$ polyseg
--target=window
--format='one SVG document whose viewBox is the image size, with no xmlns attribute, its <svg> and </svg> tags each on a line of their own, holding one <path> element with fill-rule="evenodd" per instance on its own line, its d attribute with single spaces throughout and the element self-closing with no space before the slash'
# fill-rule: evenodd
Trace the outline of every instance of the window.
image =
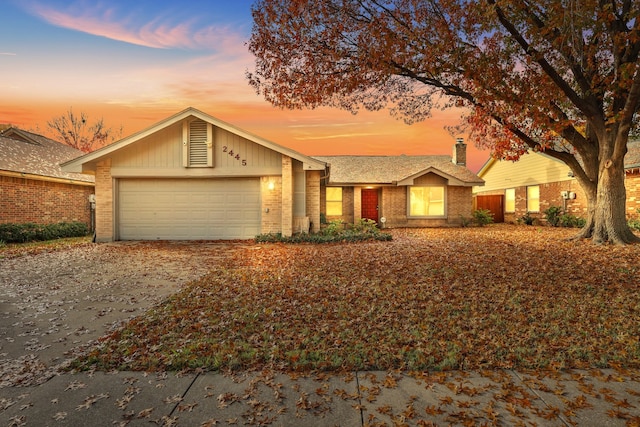
<svg viewBox="0 0 640 427">
<path fill-rule="evenodd" d="M 414 217 L 429 217 L 427 216 L 441 217 L 445 216 L 445 204 L 444 199 L 445 191 L 445 187 L 441 186 L 434 186 L 422 187 L 414 186 L 409 188 L 409 216 Z"/>
<path fill-rule="evenodd" d="M 213 167 L 212 139 L 212 125 L 200 119 L 196 119 L 184 124 L 183 131 L 183 165 L 186 167 Z"/>
<path fill-rule="evenodd" d="M 510 213 L 514 213 L 515 211 L 515 189 L 511 188 L 513 189 L 506 189 L 505 192 L 505 212 Z"/>
<path fill-rule="evenodd" d="M 540 191 L 539 186 L 528 186 L 527 189 L 527 212 L 540 212 Z"/>
<path fill-rule="evenodd" d="M 342 187 L 326 187 L 326 216 L 342 216 Z"/>
</svg>

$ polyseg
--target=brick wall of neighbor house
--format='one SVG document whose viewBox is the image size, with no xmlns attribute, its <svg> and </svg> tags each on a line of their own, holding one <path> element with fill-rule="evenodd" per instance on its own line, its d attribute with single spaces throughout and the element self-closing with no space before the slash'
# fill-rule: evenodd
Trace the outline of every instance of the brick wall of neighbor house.
<svg viewBox="0 0 640 427">
<path fill-rule="evenodd" d="M 90 214 L 89 195 L 94 193 L 94 186 L 75 185 L 67 183 L 62 183 L 14 177 L 0 176 L 0 223 L 25 223 L 29 222 L 43 224 L 66 222 L 82 222 L 90 226 Z"/>
<path fill-rule="evenodd" d="M 111 159 L 101 162 L 97 165 L 95 178 L 96 186 L 96 242 L 106 242 L 113 241 L 114 237 L 113 210 L 113 179 L 111 175 Z"/>
<path fill-rule="evenodd" d="M 306 171 L 306 198 L 305 202 L 306 208 L 306 214 L 310 219 L 310 230 L 312 233 L 320 231 L 320 181 L 321 171 Z"/>
<path fill-rule="evenodd" d="M 625 183 L 627 198 L 627 218 L 636 218 L 640 215 L 638 210 L 640 209 L 640 169 L 636 169 L 633 171 L 627 173 Z"/>
<path fill-rule="evenodd" d="M 279 176 L 273 176 L 271 177 L 262 177 L 261 180 L 261 207 L 262 211 L 261 218 L 261 233 L 267 234 L 270 233 L 277 233 L 281 232 L 282 222 L 282 208 L 281 204 L 282 194 L 282 178 Z M 273 183 L 273 190 L 269 190 L 269 182 Z"/>
</svg>

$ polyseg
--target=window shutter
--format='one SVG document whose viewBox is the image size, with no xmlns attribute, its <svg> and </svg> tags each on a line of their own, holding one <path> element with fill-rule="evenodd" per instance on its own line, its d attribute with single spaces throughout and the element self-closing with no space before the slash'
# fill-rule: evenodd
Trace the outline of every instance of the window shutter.
<svg viewBox="0 0 640 427">
<path fill-rule="evenodd" d="M 201 120 L 197 119 L 189 122 L 187 133 L 187 138 L 185 138 L 185 146 L 186 150 L 184 150 L 185 166 L 192 166 L 199 167 L 213 166 L 213 140 L 211 124 Z"/>
</svg>

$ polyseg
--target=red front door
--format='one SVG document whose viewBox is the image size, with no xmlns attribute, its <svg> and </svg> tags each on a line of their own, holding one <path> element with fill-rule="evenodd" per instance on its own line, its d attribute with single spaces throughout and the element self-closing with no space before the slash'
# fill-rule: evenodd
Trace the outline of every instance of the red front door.
<svg viewBox="0 0 640 427">
<path fill-rule="evenodd" d="M 371 219 L 377 223 L 379 219 L 378 216 L 378 189 L 362 189 L 361 194 L 361 218 L 366 219 Z"/>
</svg>

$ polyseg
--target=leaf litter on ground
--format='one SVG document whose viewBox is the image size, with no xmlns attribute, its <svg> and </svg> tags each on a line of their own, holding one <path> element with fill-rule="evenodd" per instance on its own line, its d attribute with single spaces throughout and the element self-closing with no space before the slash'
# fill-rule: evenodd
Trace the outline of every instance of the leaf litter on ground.
<svg viewBox="0 0 640 427">
<path fill-rule="evenodd" d="M 100 345 L 73 365 L 78 368 L 161 370 L 205 369 L 209 371 L 271 368 L 292 371 L 329 370 L 334 371 L 367 370 L 535 369 L 640 367 L 640 259 L 638 246 L 595 246 L 587 241 L 568 240 L 576 230 L 541 227 L 496 225 L 482 228 L 392 230 L 393 241 L 321 245 L 249 244 L 210 264 L 210 273 L 190 284 L 169 299 L 103 339 Z"/>
</svg>

